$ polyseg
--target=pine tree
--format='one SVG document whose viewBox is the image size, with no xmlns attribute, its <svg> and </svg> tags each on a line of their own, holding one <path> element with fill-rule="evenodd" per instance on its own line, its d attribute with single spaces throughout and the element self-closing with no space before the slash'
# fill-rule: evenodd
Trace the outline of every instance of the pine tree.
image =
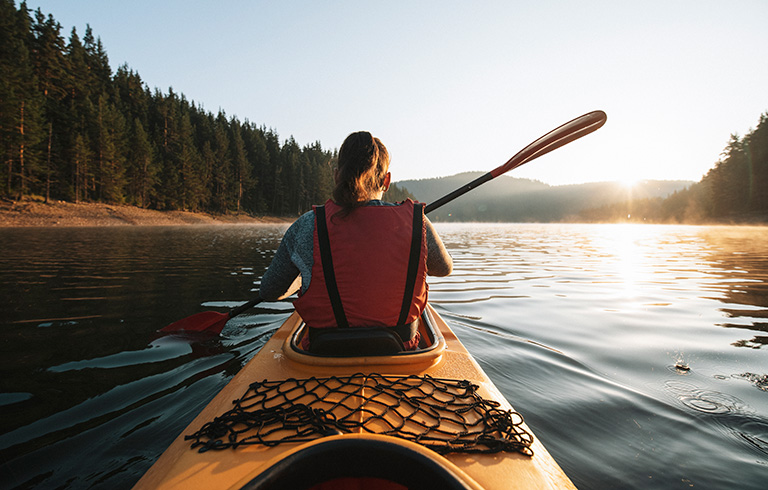
<svg viewBox="0 0 768 490">
<path fill-rule="evenodd" d="M 244 205 L 248 212 L 256 214 L 264 214 L 266 211 L 266 202 L 264 196 L 264 191 L 265 171 L 269 164 L 269 156 L 263 135 L 263 131 L 247 121 L 244 126 L 243 137 L 246 152 L 253 177 L 252 184 L 244 194 Z"/>
<path fill-rule="evenodd" d="M 185 111 L 181 115 L 176 142 L 177 146 L 178 164 L 181 180 L 181 209 L 196 211 L 201 210 L 201 204 L 204 200 L 204 183 L 202 177 L 203 163 L 194 141 L 194 128 L 191 122 L 189 112 Z"/>
<path fill-rule="evenodd" d="M 267 202 L 267 213 L 273 215 L 279 215 L 278 208 L 278 204 L 281 200 L 282 196 L 281 161 L 281 151 L 278 134 L 272 130 L 265 131 L 265 141 L 267 152 L 269 156 L 268 165 L 265 169 L 266 174 L 264 190 L 265 201 Z"/>
<path fill-rule="evenodd" d="M 122 65 L 116 72 L 113 78 L 113 89 L 115 93 L 116 103 L 121 112 L 127 120 L 134 121 L 138 119 L 144 127 L 149 124 L 149 109 L 151 93 L 142 80 L 139 74 L 130 69 L 127 65 Z"/>
<path fill-rule="evenodd" d="M 131 202 L 141 207 L 147 207 L 156 196 L 156 187 L 158 183 L 159 169 L 149 137 L 140 119 L 137 116 L 134 120 L 130 143 L 130 154 L 128 162 L 128 177 L 129 197 Z"/>
<path fill-rule="evenodd" d="M 76 204 L 87 198 L 88 183 L 93 180 L 92 164 L 93 156 L 89 142 L 86 136 L 82 134 L 77 134 L 74 139 L 74 143 L 72 151 L 73 170 L 72 173 L 72 185 L 74 200 Z"/>
<path fill-rule="evenodd" d="M 291 215 L 296 213 L 299 206 L 298 202 L 299 196 L 294 192 L 299 190 L 296 185 L 300 180 L 298 171 L 300 150 L 299 146 L 292 135 L 284 144 L 280 152 L 281 157 L 280 164 L 282 176 L 281 185 L 282 186 L 280 203 L 278 209 L 278 214 L 282 216 Z"/>
<path fill-rule="evenodd" d="M 86 52 L 74 27 L 71 31 L 64 55 L 67 71 L 63 81 L 66 97 L 61 103 L 61 110 L 62 130 L 67 132 L 61 136 L 62 144 L 62 165 L 59 171 L 61 182 L 69 186 L 61 190 L 62 196 L 79 201 L 88 198 L 88 190 L 91 185 L 93 175 L 86 176 L 81 172 L 83 147 L 77 147 L 78 143 L 91 145 L 92 140 L 89 135 L 91 122 L 95 113 L 93 104 L 89 97 L 90 91 L 87 83 L 90 73 L 86 61 Z M 94 150 L 89 145 L 89 155 Z"/>
<path fill-rule="evenodd" d="M 35 14 L 35 22 L 32 28 L 34 35 L 32 54 L 35 70 L 39 85 L 39 89 L 44 99 L 45 128 L 47 133 L 45 155 L 45 201 L 49 201 L 51 194 L 52 179 L 56 180 L 62 165 L 60 157 L 63 149 L 60 134 L 65 127 L 65 123 L 62 111 L 62 101 L 67 95 L 67 63 L 64 56 L 65 48 L 64 40 L 60 33 L 61 25 L 50 15 L 46 18 L 38 8 Z"/>
<path fill-rule="evenodd" d="M 38 89 L 38 83 L 34 73 L 34 67 L 30 58 L 30 51 L 33 40 L 31 29 L 32 21 L 25 3 L 21 4 L 18 11 L 6 2 L 3 6 L 2 46 L 0 66 L 3 71 L 3 81 L 0 87 L 0 129 L 3 139 L 3 157 L 5 162 L 6 194 L 20 197 L 28 194 L 37 181 L 40 161 L 40 145 L 43 139 L 42 125 L 44 120 L 43 107 L 43 99 Z"/>
<path fill-rule="evenodd" d="M 247 158 L 244 141 L 241 134 L 241 127 L 239 122 L 235 118 L 230 122 L 231 132 L 231 157 L 234 174 L 234 181 L 236 192 L 236 203 L 235 208 L 236 212 L 240 213 L 243 203 L 243 195 L 251 188 L 253 181 L 251 167 Z"/>
<path fill-rule="evenodd" d="M 23 49 L 23 37 L 22 32 L 17 22 L 17 11 L 13 0 L 0 0 L 0 71 L 1 75 L 0 80 L 0 140 L 3 163 L 1 170 L 3 179 L 3 185 L 6 195 L 12 195 L 14 161 L 16 157 L 16 147 L 18 120 L 17 122 L 18 88 L 23 76 L 23 57 L 19 56 Z"/>
<path fill-rule="evenodd" d="M 224 113 L 220 112 L 216 119 L 214 139 L 214 166 L 212 174 L 212 191 L 214 208 L 217 212 L 224 213 L 229 209 L 230 198 L 233 186 L 233 177 L 230 146 L 230 141 L 228 133 L 228 123 Z"/>
<path fill-rule="evenodd" d="M 114 203 L 122 203 L 125 198 L 124 190 L 125 184 L 126 127 L 124 118 L 113 104 L 107 100 L 106 94 L 99 97 L 98 112 L 98 151 L 97 155 L 98 199 Z"/>
<path fill-rule="evenodd" d="M 746 144 L 749 149 L 749 161 L 751 190 L 750 203 L 750 211 L 764 217 L 768 217 L 768 112 L 761 115 L 757 128 L 745 137 Z"/>
<path fill-rule="evenodd" d="M 104 93 L 109 93 L 111 88 L 111 68 L 109 65 L 108 57 L 105 51 L 100 38 L 94 36 L 93 32 L 90 25 L 86 24 L 86 31 L 83 40 L 83 46 L 86 55 L 85 59 L 88 69 L 89 75 L 86 80 L 90 97 L 97 97 Z"/>
</svg>

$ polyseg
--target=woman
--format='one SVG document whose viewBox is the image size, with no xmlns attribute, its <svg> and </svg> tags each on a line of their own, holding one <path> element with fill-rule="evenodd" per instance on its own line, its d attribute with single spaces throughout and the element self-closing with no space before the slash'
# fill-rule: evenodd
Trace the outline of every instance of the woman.
<svg viewBox="0 0 768 490">
<path fill-rule="evenodd" d="M 333 199 L 303 215 L 287 230 L 272 262 L 261 281 L 260 297 L 271 302 L 285 295 L 297 279 L 301 278 L 301 288 L 294 306 L 310 328 L 310 351 L 312 333 L 324 329 L 338 327 L 389 327 L 397 333 L 406 351 L 418 348 L 419 336 L 415 326 L 427 302 L 426 275 L 447 276 L 452 270 L 452 260 L 430 222 L 423 214 L 423 206 L 409 200 L 395 204 L 381 201 L 382 195 L 390 186 L 389 155 L 381 141 L 367 132 L 356 132 L 348 136 L 341 147 L 334 175 L 336 186 L 333 192 Z"/>
</svg>

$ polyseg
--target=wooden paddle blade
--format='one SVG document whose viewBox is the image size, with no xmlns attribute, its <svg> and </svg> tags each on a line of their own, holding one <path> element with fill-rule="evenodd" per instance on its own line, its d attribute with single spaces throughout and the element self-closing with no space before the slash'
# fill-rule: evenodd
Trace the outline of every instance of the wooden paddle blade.
<svg viewBox="0 0 768 490">
<path fill-rule="evenodd" d="M 499 176 L 530 161 L 565 145 L 595 131 L 604 125 L 607 119 L 605 112 L 599 110 L 585 114 L 562 125 L 534 141 L 519 152 L 504 164 L 491 171 L 492 178 Z"/>
<path fill-rule="evenodd" d="M 164 333 L 183 332 L 206 332 L 219 334 L 231 316 L 227 313 L 221 313 L 210 311 L 206 311 L 185 318 L 177 321 L 159 330 Z"/>
</svg>

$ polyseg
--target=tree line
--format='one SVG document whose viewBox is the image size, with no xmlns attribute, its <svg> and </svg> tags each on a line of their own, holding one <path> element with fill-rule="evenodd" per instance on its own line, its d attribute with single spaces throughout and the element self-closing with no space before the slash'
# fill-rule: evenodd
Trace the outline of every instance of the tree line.
<svg viewBox="0 0 768 490">
<path fill-rule="evenodd" d="M 50 15 L 30 11 L 23 1 L 17 10 L 13 0 L 0 0 L 0 113 L 1 189 L 5 197 L 15 199 L 27 196 L 75 202 L 104 202 L 160 209 L 178 209 L 219 213 L 240 212 L 258 215 L 295 216 L 330 197 L 333 185 L 331 166 L 337 152 L 323 149 L 319 141 L 302 147 L 291 137 L 281 144 L 276 131 L 231 117 L 220 111 L 214 115 L 175 91 L 152 91 L 138 74 L 124 64 L 113 74 L 105 48 L 88 25 L 82 38 L 74 27 L 65 41 L 59 23 Z M 397 199 L 408 195 L 395 187 L 386 198 Z"/>
<path fill-rule="evenodd" d="M 669 223 L 744 222 L 768 222 L 768 112 L 760 116 L 758 125 L 742 137 L 732 134 L 718 161 L 700 181 L 665 198 L 629 200 L 581 212 L 580 217 L 589 221 L 647 221 Z"/>
</svg>

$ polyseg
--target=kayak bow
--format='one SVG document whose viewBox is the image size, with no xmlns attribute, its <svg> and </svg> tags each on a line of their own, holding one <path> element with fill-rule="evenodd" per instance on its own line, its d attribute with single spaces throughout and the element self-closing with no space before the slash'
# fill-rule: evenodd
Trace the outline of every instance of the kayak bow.
<svg viewBox="0 0 768 490">
<path fill-rule="evenodd" d="M 357 357 L 315 356 L 298 348 L 306 326 L 295 311 L 245 367 L 234 377 L 161 456 L 137 484 L 135 489 L 242 488 L 364 488 L 368 489 L 437 488 L 503 489 L 526 488 L 575 488 L 538 439 L 532 437 L 529 429 L 436 311 L 429 305 L 422 317 L 422 338 L 427 339 L 422 349 L 411 353 Z M 494 453 L 482 442 L 470 452 L 457 452 L 455 448 L 468 445 L 453 419 L 470 420 L 471 410 L 459 409 L 445 401 L 436 432 L 425 434 L 411 430 L 429 425 L 429 416 L 416 414 L 406 421 L 402 412 L 427 405 L 426 397 L 441 398 L 455 386 L 471 387 L 471 397 L 481 400 L 494 421 L 520 419 L 495 431 L 504 444 L 514 449 Z M 257 411 L 254 391 L 270 388 L 274 382 L 319 386 L 326 391 L 332 391 L 329 380 L 360 382 L 358 387 L 335 400 L 297 399 L 293 405 L 326 420 L 328 424 L 311 423 L 272 430 L 263 417 L 256 428 L 246 428 L 229 418 L 235 411 L 245 411 L 246 418 L 284 410 L 282 406 L 263 409 L 274 400 L 267 395 Z M 423 389 L 412 397 L 413 387 L 402 385 L 415 380 L 426 380 L 439 389 L 428 392 Z M 396 402 L 370 401 L 390 388 L 406 398 Z M 231 426 L 227 435 L 211 429 L 211 422 L 229 421 Z M 374 413 L 378 408 L 394 416 Z M 500 433 L 511 430 L 509 437 Z"/>
</svg>

